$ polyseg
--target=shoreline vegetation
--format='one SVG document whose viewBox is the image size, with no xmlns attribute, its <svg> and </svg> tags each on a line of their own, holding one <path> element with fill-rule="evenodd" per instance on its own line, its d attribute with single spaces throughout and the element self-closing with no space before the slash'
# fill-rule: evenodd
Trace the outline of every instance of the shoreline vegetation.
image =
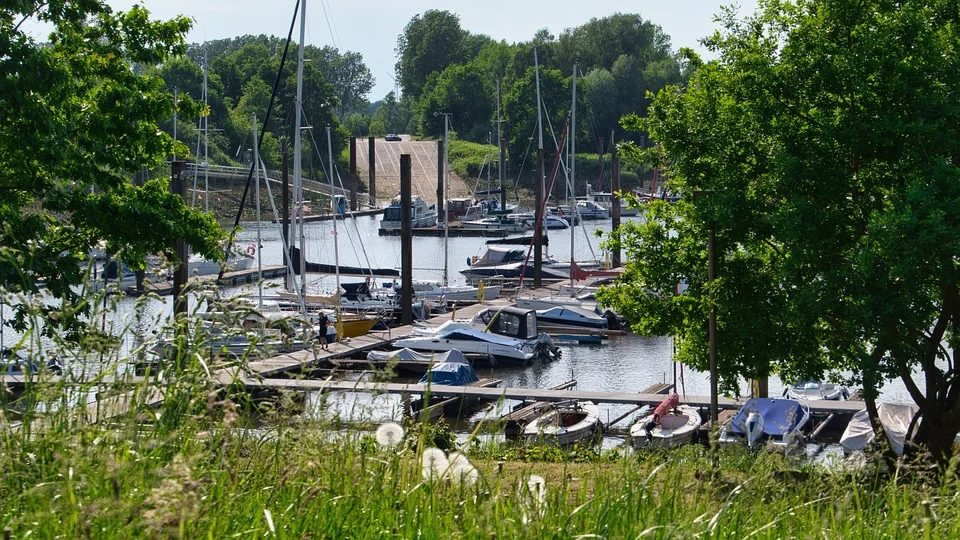
<svg viewBox="0 0 960 540">
<path fill-rule="evenodd" d="M 216 390 L 209 374 L 214 365 L 203 355 L 204 339 L 186 317 L 176 324 L 185 345 L 175 360 L 175 379 L 154 374 L 131 394 L 128 412 L 114 418 L 82 416 L 104 412 L 75 406 L 88 396 L 126 392 L 129 387 L 32 385 L 20 395 L 5 392 L 2 428 L 0 525 L 13 537 L 228 537 L 232 536 L 489 538 L 598 537 L 608 538 L 745 537 L 956 537 L 960 532 L 960 481 L 952 469 L 945 474 L 900 463 L 894 470 L 869 466 L 854 473 L 763 450 L 692 445 L 669 451 L 602 450 L 589 444 L 568 448 L 480 441 L 478 434 L 496 426 L 478 425 L 466 445 L 458 445 L 446 423 L 348 424 L 321 414 L 304 414 L 303 394 L 282 392 L 256 399 L 240 386 Z M 68 368 L 104 352 L 99 374 L 115 373 L 126 360 L 114 343 L 89 342 L 72 350 Z M 154 410 L 144 398 L 154 386 L 164 391 L 164 405 Z"/>
</svg>

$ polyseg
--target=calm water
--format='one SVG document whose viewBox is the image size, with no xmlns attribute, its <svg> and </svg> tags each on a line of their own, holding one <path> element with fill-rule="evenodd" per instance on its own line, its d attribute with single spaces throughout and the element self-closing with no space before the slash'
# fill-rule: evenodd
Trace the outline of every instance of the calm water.
<svg viewBox="0 0 960 540">
<path fill-rule="evenodd" d="M 552 362 L 541 362 L 525 368 L 480 369 L 478 375 L 502 379 L 505 387 L 545 388 L 573 379 L 578 380 L 578 389 L 593 391 L 637 392 L 655 383 L 673 382 L 672 341 L 670 337 L 648 338 L 629 335 L 610 339 L 601 345 L 561 344 L 562 358 Z M 337 222 L 341 264 L 350 265 L 398 268 L 400 261 L 400 237 L 379 237 L 377 216 Z M 390 396 L 371 397 L 363 395 L 328 397 L 325 411 L 314 409 L 311 414 L 337 414 L 379 421 L 399 418 L 402 408 L 397 398 Z M 121 299 L 105 324 L 116 331 L 129 327 L 128 334 L 149 335 L 171 312 L 171 300 L 168 296 L 161 302 L 148 302 L 138 318 L 134 299 Z M 441 279 L 444 259 L 443 238 L 413 238 L 414 279 Z M 306 254 L 309 261 L 334 263 L 333 222 L 313 222 L 305 226 L 307 242 Z M 464 283 L 459 271 L 465 267 L 467 258 L 482 255 L 486 248 L 485 239 L 451 237 L 448 244 L 449 278 L 452 283 Z M 586 222 L 589 244 L 581 226 L 575 227 L 575 256 L 578 261 L 593 259 L 590 245 L 599 256 L 594 230 L 610 231 L 608 221 Z M 282 261 L 279 229 L 276 224 L 264 223 L 260 231 L 263 265 L 279 265 Z M 706 375 L 685 367 L 676 391 L 692 395 L 709 395 L 709 382 Z M 569 259 L 570 230 L 549 231 L 550 243 L 549 252 L 559 259 Z M 883 389 L 883 398 L 892 401 L 907 401 L 909 396 L 899 381 L 893 381 Z M 332 291 L 335 284 L 333 276 L 309 276 L 308 288 L 319 291 Z M 613 419 L 630 410 L 631 406 L 602 404 L 601 420 Z M 236 242 L 243 246 L 257 239 L 255 223 L 246 223 Z M 226 295 L 254 292 L 255 285 L 225 290 Z M 770 381 L 770 395 L 780 395 L 782 383 L 774 377 Z M 18 337 L 4 327 L 4 342 L 9 343 Z M 316 403 L 321 398 L 312 395 L 311 402 Z M 278 287 L 281 280 L 272 280 Z M 128 338 L 128 348 L 134 338 Z"/>
</svg>

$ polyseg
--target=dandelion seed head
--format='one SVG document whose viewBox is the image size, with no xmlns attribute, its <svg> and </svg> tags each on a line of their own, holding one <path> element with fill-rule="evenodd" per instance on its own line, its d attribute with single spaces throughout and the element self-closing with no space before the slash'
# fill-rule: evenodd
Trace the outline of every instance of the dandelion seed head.
<svg viewBox="0 0 960 540">
<path fill-rule="evenodd" d="M 402 442 L 404 435 L 404 430 L 400 425 L 392 422 L 388 422 L 379 426 L 376 431 L 375 436 L 378 443 L 382 448 L 391 448 Z"/>
<path fill-rule="evenodd" d="M 546 496 L 545 479 L 538 475 L 530 475 L 530 476 L 527 482 L 527 487 L 530 493 L 538 503 L 543 503 Z"/>
<path fill-rule="evenodd" d="M 477 469 L 471 465 L 468 466 L 454 469 L 453 474 L 454 479 L 464 485 L 471 486 L 476 484 L 479 477 L 479 473 Z"/>
<path fill-rule="evenodd" d="M 445 453 L 441 450 L 436 448 L 428 448 L 423 451 L 422 462 L 423 476 L 426 481 L 435 481 L 441 479 L 446 473 L 450 466 Z"/>
<path fill-rule="evenodd" d="M 467 468 L 474 468 L 470 462 L 466 456 L 458 452 L 450 452 L 447 457 L 452 469 L 457 470 Z"/>
</svg>

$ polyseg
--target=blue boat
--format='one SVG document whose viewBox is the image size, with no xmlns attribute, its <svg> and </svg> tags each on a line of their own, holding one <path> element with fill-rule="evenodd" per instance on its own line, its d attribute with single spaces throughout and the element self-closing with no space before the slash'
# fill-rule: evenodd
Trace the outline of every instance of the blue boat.
<svg viewBox="0 0 960 540">
<path fill-rule="evenodd" d="M 790 399 L 770 398 L 750 398 L 740 409 L 735 417 L 721 429 L 719 441 L 723 443 L 745 443 L 750 446 L 763 442 L 780 449 L 785 449 L 796 441 L 801 429 L 806 425 L 810 417 L 809 406 L 804 402 Z"/>
<path fill-rule="evenodd" d="M 418 384 L 431 384 L 457 386 L 465 386 L 480 380 L 474 370 L 469 364 L 457 362 L 445 362 L 434 365 L 418 382 Z"/>
</svg>

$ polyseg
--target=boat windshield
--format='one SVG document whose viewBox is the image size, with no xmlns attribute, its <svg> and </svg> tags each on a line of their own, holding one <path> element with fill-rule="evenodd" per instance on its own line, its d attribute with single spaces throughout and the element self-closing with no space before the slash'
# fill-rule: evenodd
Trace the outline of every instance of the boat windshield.
<svg viewBox="0 0 960 540">
<path fill-rule="evenodd" d="M 395 207 L 391 206 L 384 209 L 384 214 L 383 221 L 400 221 L 401 217 L 401 211 L 400 207 Z"/>
</svg>

